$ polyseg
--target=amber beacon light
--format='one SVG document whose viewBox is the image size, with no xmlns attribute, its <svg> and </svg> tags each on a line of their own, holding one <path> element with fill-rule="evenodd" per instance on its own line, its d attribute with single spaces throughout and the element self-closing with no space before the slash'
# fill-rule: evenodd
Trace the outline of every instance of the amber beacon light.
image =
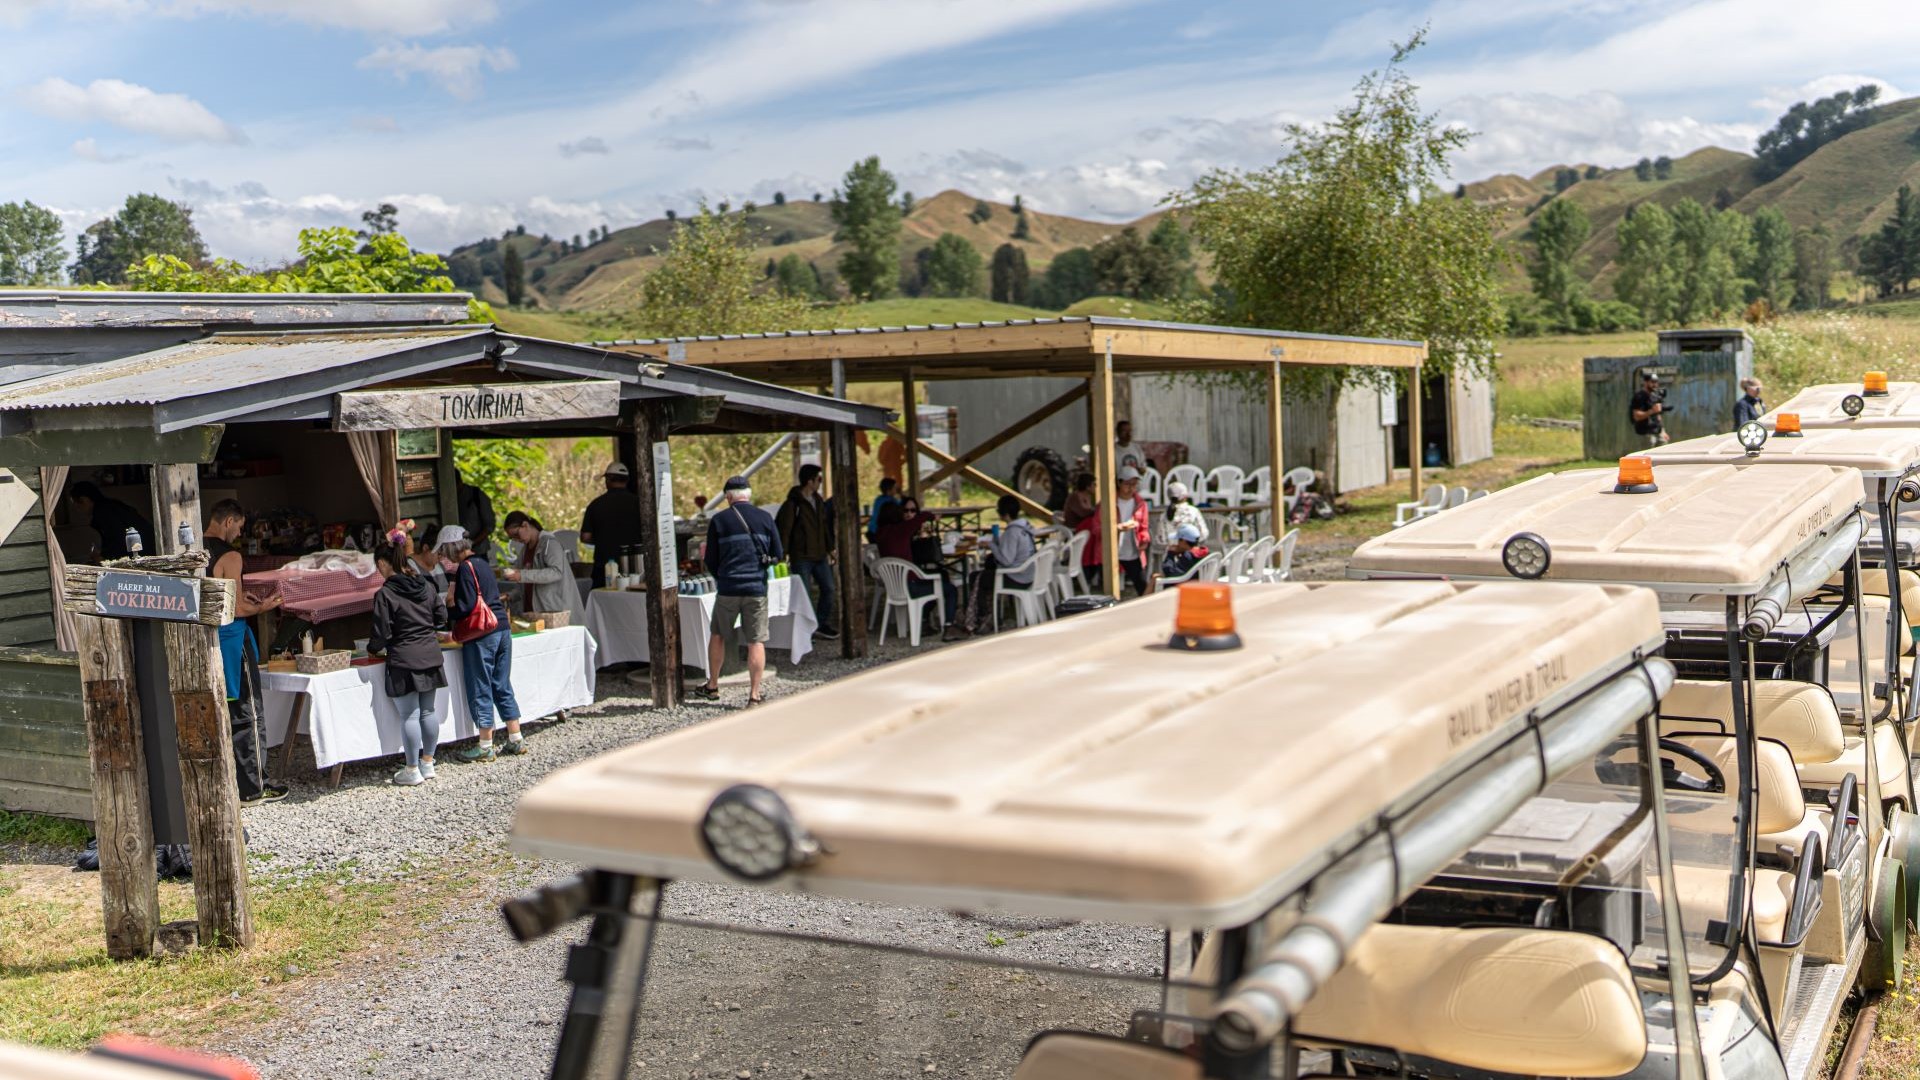
<svg viewBox="0 0 1920 1080">
<path fill-rule="evenodd" d="M 1775 434 L 1779 436 L 1798 436 L 1802 434 L 1801 416 L 1796 413 L 1783 412 L 1775 414 L 1774 419 Z"/>
<path fill-rule="evenodd" d="M 1872 396 L 1886 395 L 1888 391 L 1888 377 L 1884 371 L 1869 371 L 1864 373 L 1863 380 L 1863 391 L 1865 395 Z"/>
<path fill-rule="evenodd" d="M 1651 458 L 1635 455 L 1620 458 L 1614 493 L 1626 493 L 1637 494 L 1657 492 Z"/>
<path fill-rule="evenodd" d="M 1168 642 L 1170 648 L 1186 651 L 1212 651 L 1238 648 L 1242 644 L 1236 628 L 1229 585 L 1216 582 L 1191 582 L 1180 585 L 1174 631 Z"/>
</svg>

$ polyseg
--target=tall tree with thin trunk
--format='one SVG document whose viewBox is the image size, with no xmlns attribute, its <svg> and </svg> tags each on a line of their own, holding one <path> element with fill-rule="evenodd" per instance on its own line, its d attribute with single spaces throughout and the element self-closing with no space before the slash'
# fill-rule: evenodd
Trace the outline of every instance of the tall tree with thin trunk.
<svg viewBox="0 0 1920 1080">
<path fill-rule="evenodd" d="M 1591 233 L 1591 220 L 1578 205 L 1565 198 L 1555 198 L 1535 218 L 1527 233 L 1535 251 L 1529 269 L 1534 290 L 1555 322 L 1564 328 L 1573 325 L 1575 305 L 1585 296 L 1585 283 L 1579 272 L 1579 252 Z"/>
<path fill-rule="evenodd" d="M 150 255 L 173 256 L 195 266 L 208 262 L 208 250 L 192 220 L 191 210 L 184 205 L 151 193 L 130 195 L 121 210 L 113 216 L 94 223 L 80 235 L 78 256 L 70 272 L 77 283 L 124 284 L 129 267 Z"/>
<path fill-rule="evenodd" d="M 30 201 L 0 204 L 0 285 L 29 286 L 45 286 L 59 282 L 66 257 L 63 223 L 57 214 Z"/>
<path fill-rule="evenodd" d="M 1648 325 L 1662 325 L 1672 321 L 1678 301 L 1679 283 L 1674 248 L 1674 224 L 1671 216 L 1658 203 L 1648 202 L 1631 208 L 1618 230 L 1619 251 L 1616 260 L 1619 270 L 1614 287 L 1618 298 L 1638 309 Z"/>
<path fill-rule="evenodd" d="M 899 251 L 902 213 L 895 199 L 896 185 L 894 177 L 884 169 L 878 156 L 871 156 L 849 168 L 829 210 L 838 228 L 834 240 L 852 245 L 839 262 L 840 273 L 855 297 L 880 298 L 890 294 L 900 274 Z"/>
<path fill-rule="evenodd" d="M 741 216 L 717 215 L 703 205 L 697 215 L 678 224 L 662 263 L 641 282 L 638 318 L 652 335 L 671 336 L 786 330 L 803 325 L 807 301 L 787 293 L 777 281 L 769 288 L 761 262 L 748 239 L 748 225 Z"/>
<path fill-rule="evenodd" d="M 1796 233 L 1794 240 L 1794 305 L 1803 309 L 1822 309 L 1831 302 L 1832 283 L 1839 270 L 1838 251 L 1831 235 L 1822 225 Z"/>
<path fill-rule="evenodd" d="M 1775 312 L 1790 309 L 1794 298 L 1796 258 L 1793 229 L 1782 211 L 1775 207 L 1765 207 L 1754 214 L 1750 224 L 1751 239 L 1750 258 L 1743 275 L 1752 282 L 1748 290 L 1748 301 L 1764 300 Z"/>
<path fill-rule="evenodd" d="M 503 287 L 509 306 L 517 306 L 522 302 L 525 292 L 525 271 L 523 259 L 517 247 L 510 244 L 506 246 L 503 260 Z"/>
<path fill-rule="evenodd" d="M 1024 250 L 1011 243 L 1003 243 L 994 253 L 991 264 L 991 299 L 998 302 L 1017 304 L 1027 304 L 1030 287 L 1030 270 Z"/>
</svg>

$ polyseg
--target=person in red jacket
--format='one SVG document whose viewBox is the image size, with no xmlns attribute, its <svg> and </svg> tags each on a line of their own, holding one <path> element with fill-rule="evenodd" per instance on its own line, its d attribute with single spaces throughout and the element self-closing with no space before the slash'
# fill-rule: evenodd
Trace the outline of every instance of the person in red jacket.
<svg viewBox="0 0 1920 1080">
<path fill-rule="evenodd" d="M 1147 565 L 1150 532 L 1147 501 L 1138 494 L 1140 472 L 1129 466 L 1120 469 L 1116 482 L 1116 511 L 1119 541 L 1117 555 L 1120 572 L 1137 595 L 1145 595 L 1149 588 Z M 1103 547 L 1102 522 L 1105 514 L 1096 512 L 1077 527 L 1092 534 L 1083 554 L 1083 573 L 1094 590 L 1102 588 Z"/>
</svg>

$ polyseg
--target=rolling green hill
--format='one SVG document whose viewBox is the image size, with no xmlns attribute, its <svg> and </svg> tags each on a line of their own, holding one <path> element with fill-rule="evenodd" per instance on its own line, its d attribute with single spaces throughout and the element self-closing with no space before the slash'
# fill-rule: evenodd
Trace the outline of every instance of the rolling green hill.
<svg viewBox="0 0 1920 1080">
<path fill-rule="evenodd" d="M 1525 291 L 1525 235 L 1535 215 L 1555 199 L 1572 201 L 1588 214 L 1594 230 L 1582 251 L 1582 269 L 1602 295 L 1611 295 L 1618 226 L 1632 206 L 1651 201 L 1667 207 L 1687 197 L 1711 206 L 1732 207 L 1748 214 L 1769 206 L 1778 207 L 1798 229 L 1824 225 L 1841 243 L 1872 231 L 1889 212 L 1901 184 L 1920 186 L 1920 98 L 1876 106 L 1871 123 L 1826 144 L 1770 182 L 1760 182 L 1752 155 L 1707 147 L 1675 160 L 1669 179 L 1641 181 L 1631 167 L 1601 170 L 1597 177 L 1585 178 L 1586 166 L 1575 166 L 1584 178 L 1556 194 L 1554 177 L 1563 166 L 1547 167 L 1529 179 L 1507 173 L 1463 185 L 1464 196 L 1495 211 L 1501 238 L 1518 257 L 1508 270 L 1510 289 Z"/>
</svg>

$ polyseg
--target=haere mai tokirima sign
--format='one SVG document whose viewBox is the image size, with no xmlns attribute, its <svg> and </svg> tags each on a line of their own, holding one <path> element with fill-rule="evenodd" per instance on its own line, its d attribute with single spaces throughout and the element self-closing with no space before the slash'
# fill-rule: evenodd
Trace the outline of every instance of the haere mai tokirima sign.
<svg viewBox="0 0 1920 1080">
<path fill-rule="evenodd" d="M 106 571 L 100 575 L 96 588 L 96 606 L 98 614 L 113 617 L 188 622 L 198 621 L 201 613 L 198 579 L 168 577 L 149 574 L 128 574 Z"/>
<path fill-rule="evenodd" d="M 363 431 L 438 428 L 597 418 L 619 414 L 620 384 L 612 379 L 575 381 L 478 384 L 396 390 L 343 392 L 337 396 L 334 431 Z"/>
</svg>

